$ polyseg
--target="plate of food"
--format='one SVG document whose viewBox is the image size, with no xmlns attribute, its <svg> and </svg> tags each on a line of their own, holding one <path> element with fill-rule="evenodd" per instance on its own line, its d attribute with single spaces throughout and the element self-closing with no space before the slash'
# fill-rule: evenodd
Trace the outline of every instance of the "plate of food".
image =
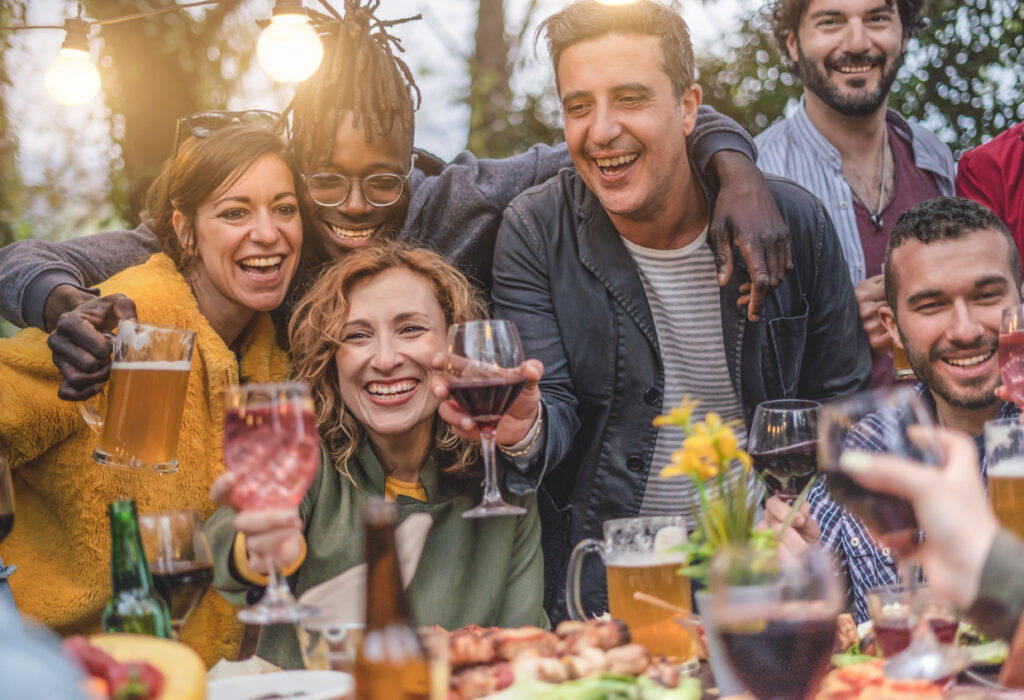
<svg viewBox="0 0 1024 700">
<path fill-rule="evenodd" d="M 836 653 L 833 657 L 833 663 L 838 667 L 856 664 L 876 658 L 881 655 L 871 620 L 858 625 L 854 624 L 852 617 L 847 614 L 839 615 L 839 630 Z M 1008 657 L 1009 647 L 1004 641 L 989 639 L 973 625 L 960 621 L 957 631 L 956 641 L 959 646 L 968 650 L 971 655 L 970 668 L 985 672 L 995 672 Z"/>
<path fill-rule="evenodd" d="M 643 646 L 633 643 L 627 625 L 618 620 L 601 619 L 584 622 L 563 621 L 553 632 L 534 627 L 506 628 L 485 628 L 473 625 L 449 632 L 431 627 L 430 634 L 447 637 L 450 670 L 449 695 L 450 700 L 468 700 L 487 697 L 496 700 L 516 700 L 541 697 L 553 700 L 563 697 L 632 697 L 645 700 L 698 700 L 701 691 L 699 682 L 691 678 L 682 678 L 678 670 L 661 657 L 653 656 Z"/>
<path fill-rule="evenodd" d="M 266 700 L 287 698 L 289 700 L 350 700 L 354 690 L 354 680 L 350 674 L 336 671 L 319 671 L 291 670 L 274 673 L 239 676 L 209 681 L 207 688 L 207 700 Z"/>
</svg>

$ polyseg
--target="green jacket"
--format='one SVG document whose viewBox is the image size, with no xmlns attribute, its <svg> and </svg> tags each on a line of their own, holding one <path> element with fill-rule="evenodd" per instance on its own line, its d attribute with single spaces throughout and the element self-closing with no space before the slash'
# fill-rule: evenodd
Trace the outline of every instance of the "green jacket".
<svg viewBox="0 0 1024 700">
<path fill-rule="evenodd" d="M 431 454 L 419 475 L 429 500 L 423 503 L 401 495 L 397 501 L 400 522 L 411 513 L 426 512 L 434 518 L 417 570 L 408 590 L 418 626 L 437 624 L 450 630 L 472 623 L 488 626 L 548 625 L 542 602 L 543 566 L 540 545 L 540 524 L 534 496 L 505 495 L 509 502 L 528 508 L 526 516 L 466 519 L 460 515 L 480 502 L 483 489 L 478 481 L 451 478 L 439 473 L 436 451 Z M 307 545 L 307 556 L 298 570 L 288 579 L 296 596 L 364 561 L 360 503 L 365 496 L 384 497 L 385 472 L 366 440 L 348 465 L 352 482 L 333 466 L 326 449 L 311 487 L 299 507 Z M 235 605 L 246 605 L 246 594 L 255 587 L 237 576 L 231 561 L 235 533 L 233 508 L 220 508 L 205 524 L 215 560 L 214 588 Z M 303 666 L 296 635 L 289 625 L 262 628 L 256 654 L 284 668 L 295 668 Z"/>
</svg>

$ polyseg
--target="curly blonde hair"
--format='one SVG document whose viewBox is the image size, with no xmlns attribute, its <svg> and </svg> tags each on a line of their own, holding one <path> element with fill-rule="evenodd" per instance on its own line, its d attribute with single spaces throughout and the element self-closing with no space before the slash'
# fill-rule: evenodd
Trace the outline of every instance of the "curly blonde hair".
<svg viewBox="0 0 1024 700">
<path fill-rule="evenodd" d="M 348 296 L 355 285 L 389 269 L 405 268 L 423 277 L 429 282 L 442 309 L 447 325 L 486 317 L 486 305 L 463 274 L 434 252 L 389 240 L 382 240 L 348 254 L 325 269 L 295 308 L 289 327 L 294 377 L 310 384 L 316 405 L 318 427 L 337 469 L 348 477 L 347 464 L 365 437 L 365 431 L 342 400 L 334 357 L 340 346 L 341 331 L 348 313 Z M 458 437 L 444 420 L 434 419 L 434 445 L 446 454 L 444 474 L 464 478 L 478 459 L 479 449 L 475 444 Z"/>
</svg>

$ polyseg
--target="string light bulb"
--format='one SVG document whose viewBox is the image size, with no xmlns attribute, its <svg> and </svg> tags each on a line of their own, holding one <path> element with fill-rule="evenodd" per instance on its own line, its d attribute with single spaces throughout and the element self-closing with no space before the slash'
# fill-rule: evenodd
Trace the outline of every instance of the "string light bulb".
<svg viewBox="0 0 1024 700">
<path fill-rule="evenodd" d="M 262 32 L 257 44 L 257 57 L 261 66 L 276 82 L 297 83 L 306 80 L 317 70 L 323 58 L 323 45 L 316 31 L 311 25 L 300 0 L 278 0 L 275 5 L 271 22 Z"/>
<path fill-rule="evenodd" d="M 99 91 L 101 83 L 99 73 L 90 59 L 88 38 L 89 24 L 85 19 L 66 19 L 64 26 L 66 37 L 62 45 L 58 58 L 53 61 L 46 72 L 44 80 L 47 90 L 53 99 L 60 104 L 72 106 L 85 104 L 92 100 Z"/>
</svg>

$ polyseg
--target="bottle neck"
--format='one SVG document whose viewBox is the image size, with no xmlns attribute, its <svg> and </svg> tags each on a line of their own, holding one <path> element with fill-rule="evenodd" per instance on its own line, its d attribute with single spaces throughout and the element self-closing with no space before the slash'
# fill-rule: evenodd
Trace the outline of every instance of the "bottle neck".
<svg viewBox="0 0 1024 700">
<path fill-rule="evenodd" d="M 112 586 L 115 593 L 128 590 L 140 590 L 149 591 L 152 587 L 152 581 L 139 531 L 135 501 L 111 501 L 109 508 L 112 547 L 111 552 L 111 574 Z"/>
<path fill-rule="evenodd" d="M 366 621 L 367 629 L 398 625 L 414 626 L 411 607 L 402 586 L 394 532 L 394 517 L 369 512 L 372 508 L 364 510 L 365 551 L 367 567 Z"/>
</svg>

